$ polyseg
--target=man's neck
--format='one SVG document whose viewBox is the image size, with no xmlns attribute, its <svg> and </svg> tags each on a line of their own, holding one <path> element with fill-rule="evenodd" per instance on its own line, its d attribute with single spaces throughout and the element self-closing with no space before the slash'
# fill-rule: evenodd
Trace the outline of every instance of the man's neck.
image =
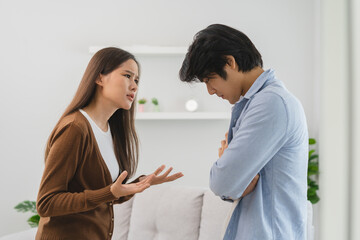
<svg viewBox="0 0 360 240">
<path fill-rule="evenodd" d="M 256 80 L 264 71 L 261 67 L 256 67 L 251 70 L 251 71 L 244 73 L 244 85 L 242 89 L 241 96 L 244 96 L 248 91 L 254 83 Z"/>
</svg>

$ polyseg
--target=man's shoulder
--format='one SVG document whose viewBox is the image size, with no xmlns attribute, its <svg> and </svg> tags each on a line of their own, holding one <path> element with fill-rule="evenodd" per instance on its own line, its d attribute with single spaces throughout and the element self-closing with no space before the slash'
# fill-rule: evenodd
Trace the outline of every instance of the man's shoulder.
<svg viewBox="0 0 360 240">
<path fill-rule="evenodd" d="M 280 80 L 275 82 L 267 86 L 253 96 L 253 98 L 258 100 L 259 101 L 263 101 L 267 104 L 272 104 L 277 102 L 276 99 L 281 99 L 281 102 L 286 105 L 297 105 L 300 103 L 296 96 L 289 91 Z"/>
<path fill-rule="evenodd" d="M 253 113 L 257 113 L 262 116 L 266 115 L 270 116 L 275 115 L 278 117 L 283 116 L 285 119 L 293 111 L 297 111 L 294 109 L 301 109 L 301 106 L 293 95 L 284 88 L 280 86 L 268 86 L 252 96 L 246 108 L 246 112 L 252 111 Z"/>
<path fill-rule="evenodd" d="M 275 107 L 282 107 L 286 105 L 286 98 L 287 98 L 286 94 L 283 93 L 279 90 L 278 92 L 276 89 L 272 89 L 268 87 L 257 93 L 252 96 L 249 103 L 250 107 L 253 106 L 261 107 L 265 109 L 269 109 L 269 110 Z"/>
<path fill-rule="evenodd" d="M 253 96 L 253 105 L 257 104 L 261 105 L 261 109 L 264 112 L 270 113 L 272 112 L 281 113 L 285 116 L 286 115 L 290 125 L 296 122 L 298 126 L 301 124 L 306 128 L 306 118 L 305 114 L 304 109 L 300 101 L 296 96 L 286 89 L 284 85 L 281 82 L 276 84 L 272 84 L 263 89 Z"/>
</svg>

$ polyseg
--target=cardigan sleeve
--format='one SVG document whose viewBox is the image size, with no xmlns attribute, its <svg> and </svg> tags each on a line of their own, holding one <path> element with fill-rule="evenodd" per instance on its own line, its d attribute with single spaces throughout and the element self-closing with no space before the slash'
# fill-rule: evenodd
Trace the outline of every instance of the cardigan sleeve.
<svg viewBox="0 0 360 240">
<path fill-rule="evenodd" d="M 82 192 L 69 192 L 68 185 L 75 174 L 78 166 L 82 159 L 85 145 L 85 135 L 79 126 L 73 123 L 69 123 L 64 126 L 55 130 L 50 139 L 49 151 L 45 163 L 45 167 L 38 194 L 37 203 L 37 211 L 41 217 L 56 216 L 71 214 L 87 211 L 96 208 L 99 204 L 112 201 L 118 199 L 110 192 L 110 185 L 96 190 L 85 190 Z"/>
</svg>

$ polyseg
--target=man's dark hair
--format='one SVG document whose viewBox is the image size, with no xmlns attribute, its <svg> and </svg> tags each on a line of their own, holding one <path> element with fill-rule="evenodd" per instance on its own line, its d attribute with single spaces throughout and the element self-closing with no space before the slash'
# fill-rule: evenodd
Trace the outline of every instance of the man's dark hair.
<svg viewBox="0 0 360 240">
<path fill-rule="evenodd" d="M 247 36 L 242 32 L 228 26 L 219 24 L 213 24 L 202 30 L 195 35 L 193 43 L 190 46 L 186 55 L 179 73 L 180 79 L 185 82 L 200 81 L 214 73 L 226 79 L 226 72 L 224 71 L 224 67 L 227 62 L 226 55 L 230 55 L 233 56 L 240 70 L 238 71 L 247 72 L 258 66 L 262 67 L 263 65 L 261 55 Z"/>
</svg>

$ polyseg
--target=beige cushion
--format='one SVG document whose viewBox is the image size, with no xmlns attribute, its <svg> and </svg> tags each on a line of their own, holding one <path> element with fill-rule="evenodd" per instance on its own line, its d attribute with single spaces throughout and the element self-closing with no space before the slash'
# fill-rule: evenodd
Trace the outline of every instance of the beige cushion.
<svg viewBox="0 0 360 240">
<path fill-rule="evenodd" d="M 152 187 L 140 194 L 137 194 L 134 200 L 129 232 L 128 240 L 185 240 L 198 240 L 200 221 L 204 189 L 194 188 L 188 188 L 172 186 L 158 186 Z"/>
<path fill-rule="evenodd" d="M 232 203 L 221 200 L 220 197 L 214 195 L 214 193 L 209 190 L 204 193 L 204 196 L 201 217 L 200 231 L 199 240 L 216 240 L 221 239 L 221 232 L 224 226 L 225 220 L 230 210 Z"/>
</svg>

